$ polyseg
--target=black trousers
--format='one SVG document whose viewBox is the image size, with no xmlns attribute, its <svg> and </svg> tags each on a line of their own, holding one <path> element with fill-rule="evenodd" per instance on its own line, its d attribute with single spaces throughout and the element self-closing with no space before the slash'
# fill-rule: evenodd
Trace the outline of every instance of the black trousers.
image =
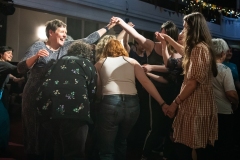
<svg viewBox="0 0 240 160">
<path fill-rule="evenodd" d="M 54 159 L 57 160 L 62 160 L 60 159 L 69 160 L 84 160 L 85 158 L 85 145 L 87 137 L 88 131 L 88 125 L 84 122 L 80 121 L 76 119 L 55 119 L 43 123 L 43 126 L 48 129 L 49 132 L 53 135 L 55 143 L 54 148 Z"/>
<path fill-rule="evenodd" d="M 165 116 L 160 106 L 157 101 L 153 98 L 151 96 L 150 104 L 149 102 L 150 118 L 150 129 L 146 137 L 144 146 L 143 151 L 143 156 L 145 157 L 149 157 L 151 154 L 152 150 L 159 146 L 161 142 L 161 137 L 169 137 L 170 133 L 171 126 L 171 122 L 172 122 L 169 117 Z M 166 87 L 157 88 L 164 101 L 168 104 L 171 104 L 175 97 L 176 97 L 176 93 L 173 86 L 170 85 Z"/>
<path fill-rule="evenodd" d="M 192 160 L 192 148 L 189 147 L 185 145 L 180 143 L 176 143 L 175 146 L 176 155 L 177 159 L 175 160 Z M 197 154 L 197 160 L 214 160 L 214 151 L 213 146 L 207 145 L 206 148 L 203 148 L 195 149 Z"/>
<path fill-rule="evenodd" d="M 215 156 L 217 160 L 225 159 L 229 159 L 233 154 L 233 131 L 234 119 L 234 115 L 232 114 L 218 114 L 218 139 L 215 143 Z"/>
</svg>

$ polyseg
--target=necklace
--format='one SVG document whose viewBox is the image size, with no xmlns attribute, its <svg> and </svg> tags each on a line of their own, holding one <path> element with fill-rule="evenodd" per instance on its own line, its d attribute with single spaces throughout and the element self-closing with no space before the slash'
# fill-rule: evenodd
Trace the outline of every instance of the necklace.
<svg viewBox="0 0 240 160">
<path fill-rule="evenodd" d="M 53 49 L 50 45 L 46 44 L 46 47 L 53 52 L 59 51 L 60 46 L 58 49 Z"/>
</svg>

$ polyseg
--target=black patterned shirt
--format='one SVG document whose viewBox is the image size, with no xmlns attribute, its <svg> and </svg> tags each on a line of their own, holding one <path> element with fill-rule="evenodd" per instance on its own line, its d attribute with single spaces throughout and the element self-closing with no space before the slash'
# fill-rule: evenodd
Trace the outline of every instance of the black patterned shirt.
<svg viewBox="0 0 240 160">
<path fill-rule="evenodd" d="M 94 66 L 89 60 L 82 57 L 72 56 L 68 56 L 66 55 L 57 61 L 48 71 L 46 75 L 42 85 L 38 90 L 37 103 L 38 115 L 55 119 L 56 118 L 70 118 L 79 119 L 83 121 L 91 123 L 90 112 L 90 103 L 93 99 L 95 95 L 97 74 Z"/>
</svg>

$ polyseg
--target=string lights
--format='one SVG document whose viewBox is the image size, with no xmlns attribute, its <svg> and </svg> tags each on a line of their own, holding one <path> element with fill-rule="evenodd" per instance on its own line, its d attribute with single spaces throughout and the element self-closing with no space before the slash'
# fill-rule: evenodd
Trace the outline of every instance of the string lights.
<svg viewBox="0 0 240 160">
<path fill-rule="evenodd" d="M 240 12 L 235 10 L 231 8 L 219 6 L 214 4 L 208 3 L 203 0 L 182 0 L 182 3 L 186 3 L 187 5 L 178 12 L 185 14 L 188 14 L 194 11 L 198 11 L 203 13 L 208 21 L 215 23 L 220 23 L 220 19 L 221 15 L 232 18 L 240 18 Z"/>
</svg>

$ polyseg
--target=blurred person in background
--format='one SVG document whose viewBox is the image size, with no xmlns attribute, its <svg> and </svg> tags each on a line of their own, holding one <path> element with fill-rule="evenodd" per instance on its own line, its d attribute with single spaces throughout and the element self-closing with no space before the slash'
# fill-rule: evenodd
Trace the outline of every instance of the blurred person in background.
<svg viewBox="0 0 240 160">
<path fill-rule="evenodd" d="M 216 151 L 215 155 L 216 159 L 232 159 L 230 158 L 233 154 L 233 132 L 234 118 L 233 111 L 237 109 L 239 101 L 237 92 L 236 91 L 232 74 L 230 68 L 222 64 L 226 57 L 226 55 L 229 49 L 227 44 L 223 39 L 217 38 L 216 39 L 212 39 L 213 45 L 213 51 L 214 49 L 217 65 L 218 71 L 218 75 L 213 80 L 213 87 L 214 91 L 215 99 L 218 109 L 218 139 L 215 143 L 214 147 Z"/>
</svg>

